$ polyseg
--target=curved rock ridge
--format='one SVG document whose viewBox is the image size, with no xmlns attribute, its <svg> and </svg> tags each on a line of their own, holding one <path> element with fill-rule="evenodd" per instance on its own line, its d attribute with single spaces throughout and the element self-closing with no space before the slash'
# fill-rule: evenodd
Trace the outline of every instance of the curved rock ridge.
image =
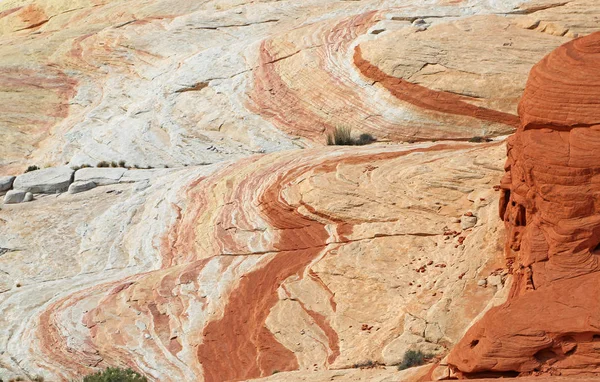
<svg viewBox="0 0 600 382">
<path fill-rule="evenodd" d="M 238 162 L 193 169 L 167 171 L 142 193 L 125 184 L 100 186 L 84 193 L 43 196 L 32 202 L 0 211 L 7 233 L 0 246 L 11 250 L 0 257 L 0 268 L 11 275 L 0 296 L 2 350 L 0 375 L 42 375 L 49 380 L 68 380 L 100 367 L 130 366 L 157 381 L 206 380 L 242 380 L 299 370 L 293 374 L 352 368 L 371 362 L 380 367 L 363 375 L 397 376 L 395 366 L 408 348 L 444 354 L 494 295 L 504 293 L 506 287 L 479 287 L 476 282 L 500 268 L 500 241 L 494 185 L 502 171 L 502 144 L 430 144 L 313 149 L 254 156 Z M 52 243 L 56 251 L 64 251 L 64 262 L 57 262 L 50 252 L 30 267 L 8 268 Z M 65 228 L 69 233 L 58 240 L 49 229 L 62 219 L 61 208 L 70 217 Z M 468 211 L 477 218 L 477 226 L 462 231 L 458 220 Z M 364 374 L 358 370 L 341 372 L 351 380 Z M 28 230 L 41 231 L 39 239 L 26 239 Z M 114 205 L 102 214 L 97 211 L 109 202 Z"/>
<path fill-rule="evenodd" d="M 531 72 L 519 110 L 523 129 L 540 128 L 549 124 L 556 129 L 600 125 L 600 79 L 597 75 L 597 71 L 600 66 L 600 39 L 589 36 L 577 39 L 556 49 L 553 53 L 545 57 Z"/>
<path fill-rule="evenodd" d="M 450 354 L 449 363 L 460 373 L 471 376 L 483 372 L 559 375 L 594 375 L 600 372 L 600 357 L 597 349 L 600 338 L 600 306 L 596 294 L 600 289 L 598 251 L 600 240 L 600 218 L 597 200 L 599 165 L 597 153 L 600 148 L 600 95 L 596 73 L 600 70 L 600 33 L 595 33 L 572 41 L 555 50 L 533 68 L 520 107 L 521 125 L 516 134 L 509 139 L 506 172 L 501 185 L 503 192 L 500 203 L 500 217 L 504 220 L 507 232 L 506 257 L 515 281 L 508 301 L 503 305 L 492 309 L 470 329 Z"/>
<path fill-rule="evenodd" d="M 0 3 L 0 122 L 0 136 L 6 144 L 0 150 L 0 175 L 16 175 L 29 165 L 94 165 L 101 161 L 126 161 L 129 165 L 150 166 L 203 164 L 242 158 L 252 154 L 325 144 L 325 134 L 337 126 L 352 127 L 356 133 L 370 133 L 380 140 L 467 139 L 473 136 L 506 134 L 512 130 L 516 103 L 526 78 L 525 68 L 568 39 L 570 28 L 580 33 L 591 30 L 595 6 L 588 0 L 574 0 L 563 6 L 519 8 L 523 0 L 454 2 L 435 0 L 368 0 L 348 2 L 307 0 L 302 3 L 216 0 L 173 5 L 166 0 L 128 1 L 51 0 L 28 3 L 6 0 Z M 357 45 L 369 64 L 414 86 L 403 88 L 400 98 L 361 73 L 352 60 Z M 464 41 L 477 38 L 488 25 L 486 50 L 476 46 L 465 48 Z M 420 98 L 442 94 L 461 102 L 427 103 Z M 569 18 L 560 29 L 554 20 L 564 14 Z M 482 109 L 489 109 L 493 117 L 480 119 Z M 470 50 L 482 53 L 472 58 Z"/>
</svg>

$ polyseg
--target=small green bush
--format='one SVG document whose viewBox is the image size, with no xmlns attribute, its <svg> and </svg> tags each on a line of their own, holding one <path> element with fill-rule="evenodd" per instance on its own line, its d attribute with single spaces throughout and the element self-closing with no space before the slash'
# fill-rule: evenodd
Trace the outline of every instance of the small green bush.
<svg viewBox="0 0 600 382">
<path fill-rule="evenodd" d="M 117 168 L 115 167 L 119 167 L 117 162 L 116 161 L 112 161 L 110 165 L 110 167 Z"/>
<path fill-rule="evenodd" d="M 434 357 L 432 354 L 426 354 L 420 351 L 408 350 L 404 355 L 403 360 L 398 366 L 398 370 L 403 370 L 411 367 L 423 365 L 427 361 Z"/>
<path fill-rule="evenodd" d="M 351 133 L 351 128 L 343 127 L 336 127 L 332 134 L 328 134 L 327 139 L 327 145 L 365 145 L 374 142 L 375 138 L 370 134 L 364 133 L 360 135 L 358 139 L 352 138 Z"/>
<path fill-rule="evenodd" d="M 25 171 L 25 173 L 38 170 L 41 169 L 36 165 L 30 165 L 30 167 L 29 165 Z"/>
<path fill-rule="evenodd" d="M 120 160 L 118 163 L 119 167 L 125 168 L 126 166 L 126 161 L 124 160 Z"/>
<path fill-rule="evenodd" d="M 109 367 L 103 371 L 83 377 L 83 382 L 147 382 L 147 378 L 130 369 L 114 368 Z"/>
<path fill-rule="evenodd" d="M 102 161 L 97 163 L 96 167 L 108 167 L 110 166 L 109 162 L 105 161 Z"/>
</svg>

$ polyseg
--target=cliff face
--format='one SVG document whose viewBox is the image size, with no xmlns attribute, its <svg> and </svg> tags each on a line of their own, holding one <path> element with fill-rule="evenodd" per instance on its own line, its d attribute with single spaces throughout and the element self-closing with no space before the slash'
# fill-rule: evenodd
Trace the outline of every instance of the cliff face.
<svg viewBox="0 0 600 382">
<path fill-rule="evenodd" d="M 597 273 L 599 269 L 600 219 L 597 196 L 600 168 L 597 153 L 600 148 L 600 83 L 597 74 L 600 69 L 600 32 L 566 43 L 546 57 L 532 69 L 519 109 L 521 124 L 518 130 L 508 141 L 508 158 L 505 166 L 506 174 L 502 180 L 502 196 L 500 202 L 500 215 L 506 226 L 506 256 L 515 279 L 509 300 L 503 306 L 493 309 L 467 333 L 451 354 L 449 362 L 462 372 L 469 374 L 487 371 L 563 375 L 595 373 L 600 370 L 600 359 L 597 351 L 600 335 L 598 316 L 600 309 L 595 293 L 600 286 Z"/>
<path fill-rule="evenodd" d="M 77 184 L 80 193 L 36 194 L 31 202 L 0 206 L 0 377 L 68 381 L 107 366 L 131 367 L 154 381 L 216 381 L 253 379 L 313 381 L 346 380 L 393 381 L 451 377 L 449 368 L 425 366 L 401 372 L 395 368 L 409 349 L 435 354 L 443 367 L 445 355 L 459 342 L 449 359 L 454 372 L 470 374 L 482 371 L 589 371 L 594 369 L 595 305 L 586 298 L 594 286 L 596 240 L 594 141 L 596 74 L 595 58 L 596 36 L 575 41 L 536 66 L 517 115 L 517 107 L 531 67 L 555 48 L 596 28 L 600 10 L 597 0 L 549 1 L 442 0 L 280 1 L 171 1 L 5 0 L 0 3 L 0 175 L 20 175 L 28 165 L 56 167 L 119 161 L 152 169 L 121 170 Z M 370 146 L 325 147 L 326 134 L 338 126 L 373 135 L 378 141 Z M 61 169 L 67 186 L 90 170 Z M 506 232 L 511 267 L 506 270 L 503 252 Z M 508 173 L 501 182 L 507 146 L 509 151 Z M 494 141 L 466 142 L 477 136 L 492 137 Z M 471 322 L 477 323 L 460 341 Z M 518 128 L 515 138 L 503 139 Z"/>
</svg>

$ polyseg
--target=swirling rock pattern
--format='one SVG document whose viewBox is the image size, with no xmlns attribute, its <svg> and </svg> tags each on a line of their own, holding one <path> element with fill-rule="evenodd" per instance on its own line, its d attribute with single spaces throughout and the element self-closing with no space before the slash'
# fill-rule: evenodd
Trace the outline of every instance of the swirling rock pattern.
<svg viewBox="0 0 600 382">
<path fill-rule="evenodd" d="M 9 240 L 2 246 L 12 249 L 0 258 L 2 270 L 9 274 L 0 302 L 2 311 L 2 370 L 65 380 L 108 365 L 131 366 L 157 381 L 240 380 L 295 370 L 310 372 L 351 368 L 368 361 L 390 366 L 398 362 L 408 347 L 444 353 L 460 336 L 467 324 L 487 305 L 497 289 L 476 287 L 477 281 L 499 267 L 501 238 L 497 221 L 496 193 L 492 187 L 502 170 L 502 144 L 405 145 L 401 146 L 303 150 L 251 157 L 235 163 L 184 170 L 168 170 L 148 189 L 138 194 L 126 185 L 101 186 L 86 193 L 44 197 L 25 205 L 0 211 Z M 62 229 L 70 234 L 57 238 L 48 227 L 62 226 L 46 218 L 68 205 L 79 212 L 69 217 Z M 477 215 L 481 224 L 459 235 L 445 230 L 460 232 L 458 218 L 468 209 Z M 10 264 L 27 264 L 26 258 L 41 253 L 33 244 L 53 249 L 30 266 L 44 272 L 23 268 L 10 268 Z M 368 372 L 357 369 L 353 373 L 378 373 L 396 378 L 398 373 L 393 366 Z M 102 214 L 96 211 L 108 202 L 114 206 Z M 25 232 L 39 232 L 39 237 L 31 238 Z M 59 263 L 56 252 L 64 252 Z"/>
<path fill-rule="evenodd" d="M 596 154 L 600 146 L 600 88 L 595 74 L 600 68 L 600 32 L 567 43 L 554 51 L 533 68 L 520 106 L 521 126 L 508 143 L 507 173 L 502 181 L 503 194 L 499 211 L 507 230 L 506 255 L 516 277 L 510 298 L 505 305 L 493 309 L 467 333 L 450 355 L 450 363 L 463 373 L 494 372 L 508 372 L 558 375 L 595 374 L 600 370 L 600 360 L 596 349 L 600 334 L 598 322 L 600 308 L 594 293 L 599 289 L 597 273 L 599 269 L 598 246 L 600 239 L 600 223 L 596 198 L 599 168 Z"/>
<path fill-rule="evenodd" d="M 542 305 L 527 288 L 584 280 L 577 287 L 594 288 L 595 257 L 588 250 L 596 237 L 593 201 L 583 195 L 590 189 L 553 183 L 559 174 L 573 175 L 569 166 L 588 166 L 587 150 L 594 140 L 593 118 L 576 120 L 578 101 L 587 115 L 593 108 L 592 88 L 571 97 L 574 103 L 554 108 L 526 92 L 521 115 L 531 121 L 509 142 L 511 175 L 504 178 L 502 211 L 521 272 L 507 278 L 502 253 L 503 231 L 498 216 L 496 185 L 503 174 L 504 142 L 459 143 L 472 137 L 503 135 L 518 127 L 516 107 L 531 66 L 550 51 L 577 35 L 593 31 L 600 10 L 596 1 L 448 0 L 275 1 L 65 0 L 0 1 L 0 174 L 18 174 L 31 164 L 59 166 L 124 160 L 130 165 L 164 167 L 142 185 L 107 184 L 82 193 L 38 196 L 28 204 L 0 208 L 0 378 L 44 376 L 47 381 L 66 381 L 108 366 L 132 367 L 153 381 L 294 380 L 408 380 L 450 377 L 447 369 L 419 368 L 399 373 L 395 367 L 409 348 L 444 356 L 472 322 L 506 299 L 508 292 Z M 531 356 L 511 358 L 530 337 L 536 362 L 580 372 L 596 337 L 592 329 L 559 339 L 528 332 L 502 360 L 523 370 L 533 364 Z M 373 135 L 381 142 L 368 147 L 324 147 L 325 134 L 339 125 Z M 544 75 L 558 83 L 581 72 L 562 72 L 551 59 L 537 75 L 539 91 L 552 94 Z M 572 308 L 587 313 L 591 307 L 558 291 L 556 314 L 567 317 Z M 555 213 L 539 213 L 539 225 L 526 209 L 552 210 L 558 197 L 573 197 L 573 204 L 558 210 L 565 220 L 558 225 Z M 551 186 L 536 190 L 519 169 L 545 165 L 539 172 Z M 580 40 L 563 57 L 595 49 L 595 44 Z M 576 315 L 568 328 L 594 327 L 593 315 L 586 321 Z M 530 206 L 524 185 L 544 196 Z M 462 216 L 477 220 L 475 227 L 461 229 Z M 581 183 L 596 174 L 580 167 Z M 448 140 L 408 145 L 399 141 Z M 476 360 L 462 372 L 476 371 Z M 563 121 L 557 127 L 544 117 Z"/>
<path fill-rule="evenodd" d="M 338 126 L 349 126 L 357 133 L 370 133 L 381 140 L 410 141 L 433 139 L 467 139 L 477 135 L 497 135 L 511 132 L 516 124 L 516 106 L 531 65 L 577 33 L 587 33 L 596 26 L 588 21 L 599 11 L 593 0 L 576 0 L 564 5 L 520 6 L 522 0 L 498 1 L 484 0 L 466 2 L 399 0 L 346 2 L 309 0 L 297 5 L 285 2 L 207 1 L 173 5 L 167 1 L 39 1 L 26 5 L 16 0 L 4 0 L 0 5 L 0 138 L 5 142 L 0 149 L 0 175 L 17 174 L 29 165 L 75 165 L 124 160 L 131 165 L 174 166 L 213 163 L 259 153 L 324 144 L 326 133 Z M 368 74 L 377 69 L 404 86 L 396 90 Z M 358 57 L 369 63 L 369 67 L 355 63 Z M 559 26 L 555 20 L 565 15 L 565 21 Z"/>
</svg>

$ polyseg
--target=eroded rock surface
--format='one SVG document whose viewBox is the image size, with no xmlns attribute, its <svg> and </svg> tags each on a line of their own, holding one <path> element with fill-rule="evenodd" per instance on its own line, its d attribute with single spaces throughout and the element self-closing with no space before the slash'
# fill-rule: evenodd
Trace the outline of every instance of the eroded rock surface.
<svg viewBox="0 0 600 382">
<path fill-rule="evenodd" d="M 575 0 L 570 2 L 509 0 L 503 1 L 392 0 L 273 2 L 221 1 L 191 2 L 174 6 L 168 1 L 107 1 L 100 4 L 86 0 L 21 1 L 5 0 L 0 5 L 0 94 L 1 136 L 0 174 L 19 174 L 29 165 L 94 165 L 101 161 L 126 161 L 129 166 L 156 167 L 213 163 L 260 153 L 325 144 L 325 135 L 338 125 L 353 128 L 355 133 L 370 133 L 380 140 L 407 141 L 434 139 L 468 139 L 474 136 L 507 134 L 517 126 L 516 106 L 531 66 L 553 49 L 578 34 L 593 32 L 600 6 L 593 0 Z"/>
<path fill-rule="evenodd" d="M 0 206 L 0 373 L 1 379 L 42 376 L 49 381 L 67 381 L 108 366 L 132 367 L 154 381 L 213 381 L 264 378 L 273 381 L 399 381 L 451 377 L 448 367 L 425 367 L 399 372 L 395 366 L 411 348 L 434 353 L 441 359 L 461 339 L 467 327 L 495 306 L 504 304 L 513 279 L 504 268 L 502 223 L 498 218 L 498 191 L 506 149 L 504 142 L 459 143 L 475 137 L 501 136 L 521 125 L 516 111 L 530 68 L 549 52 L 576 36 L 596 30 L 600 7 L 596 0 L 549 1 L 443 0 L 168 1 L 5 0 L 0 3 L 0 175 L 21 174 L 28 165 L 61 167 L 125 161 L 128 166 L 161 168 L 152 170 L 77 171 L 72 188 L 82 190 L 97 181 L 104 185 L 75 194 L 39 195 L 30 203 Z M 566 282 L 595 261 L 584 250 L 593 241 L 586 227 L 596 227 L 593 215 L 553 231 L 554 218 L 538 213 L 540 248 L 519 253 L 514 292 L 526 287 Z M 550 202 L 563 196 L 575 198 L 562 212 L 568 219 L 591 209 L 586 187 L 571 188 L 550 182 L 565 171 L 565 141 L 594 145 L 594 137 L 570 123 L 538 130 L 522 148 L 510 142 L 515 168 L 553 163 L 546 188 L 536 190 Z M 531 335 L 508 345 L 507 365 L 551 364 L 555 356 L 578 371 L 591 346 L 588 334 L 536 342 L 534 355 L 516 356 Z M 548 123 L 542 117 L 575 121 L 578 102 L 587 116 L 592 86 L 578 95 L 569 87 L 548 98 L 572 96 L 572 105 L 556 107 L 525 98 L 532 126 Z M 324 147 L 325 136 L 336 127 L 352 127 L 353 134 L 370 133 L 380 142 L 366 147 Z M 506 212 L 511 243 L 527 243 L 521 219 L 517 203 Z M 556 260 L 542 261 L 540 229 L 556 241 Z M 572 244 L 561 238 L 581 238 L 576 257 L 559 257 Z M 569 310 L 566 306 L 546 314 L 541 298 L 533 301 L 547 317 Z M 568 160 L 578 165 L 591 159 L 582 154 Z M 530 315 L 512 326 L 526 329 Z M 503 201 L 522 202 L 516 191 Z M 566 301 L 586 313 L 589 305 Z M 563 71 L 547 82 L 562 83 Z M 511 190 L 513 182 L 505 179 L 502 188 Z M 425 139 L 439 142 L 401 144 Z M 571 326 L 579 331 L 580 317 Z M 593 316 L 583 325 L 594 326 Z"/>
<path fill-rule="evenodd" d="M 53 168 L 47 168 L 33 171 L 17 176 L 13 183 L 13 189 L 34 193 L 41 193 L 50 194 L 63 192 L 67 191 L 68 187 L 72 183 L 74 171 L 67 167 L 57 167 Z"/>
<path fill-rule="evenodd" d="M 0 283 L 1 328 L 0 344 L 5 351 L 0 357 L 5 372 L 18 370 L 13 358 L 31 375 L 42 375 L 49 379 L 67 379 L 109 365 L 131 366 L 158 381 L 205 380 L 235 380 L 270 376 L 275 372 L 301 370 L 308 379 L 311 372 L 352 368 L 369 362 L 379 366 L 371 371 L 342 372 L 351 380 L 353 375 L 399 376 L 395 365 L 409 348 L 444 354 L 496 293 L 496 289 L 478 287 L 476 282 L 500 267 L 502 242 L 494 185 L 502 173 L 503 144 L 436 144 L 310 149 L 255 156 L 236 163 L 175 170 L 155 179 L 148 189 L 134 193 L 131 183 L 98 187 L 84 193 L 42 197 L 33 202 L 0 210 L 4 233 L 0 247 L 16 249 L 0 257 L 0 268 L 8 274 Z M 467 211 L 476 211 L 482 224 L 462 233 L 457 219 Z M 61 227 L 60 237 L 49 227 Z"/>
<path fill-rule="evenodd" d="M 600 240 L 600 211 L 597 200 L 600 165 L 597 155 L 600 149 L 600 80 L 597 75 L 600 70 L 600 32 L 567 43 L 554 51 L 533 68 L 519 109 L 522 124 L 516 134 L 508 140 L 508 157 L 505 168 L 507 172 L 502 181 L 503 194 L 500 205 L 500 215 L 507 229 L 506 256 L 515 278 L 510 298 L 506 304 L 489 311 L 480 322 L 471 328 L 450 355 L 449 362 L 461 372 L 468 374 L 483 372 L 562 375 L 593 374 L 600 372 L 600 360 L 597 349 L 600 336 L 600 304 L 596 296 L 600 289 L 598 251 Z"/>
</svg>

